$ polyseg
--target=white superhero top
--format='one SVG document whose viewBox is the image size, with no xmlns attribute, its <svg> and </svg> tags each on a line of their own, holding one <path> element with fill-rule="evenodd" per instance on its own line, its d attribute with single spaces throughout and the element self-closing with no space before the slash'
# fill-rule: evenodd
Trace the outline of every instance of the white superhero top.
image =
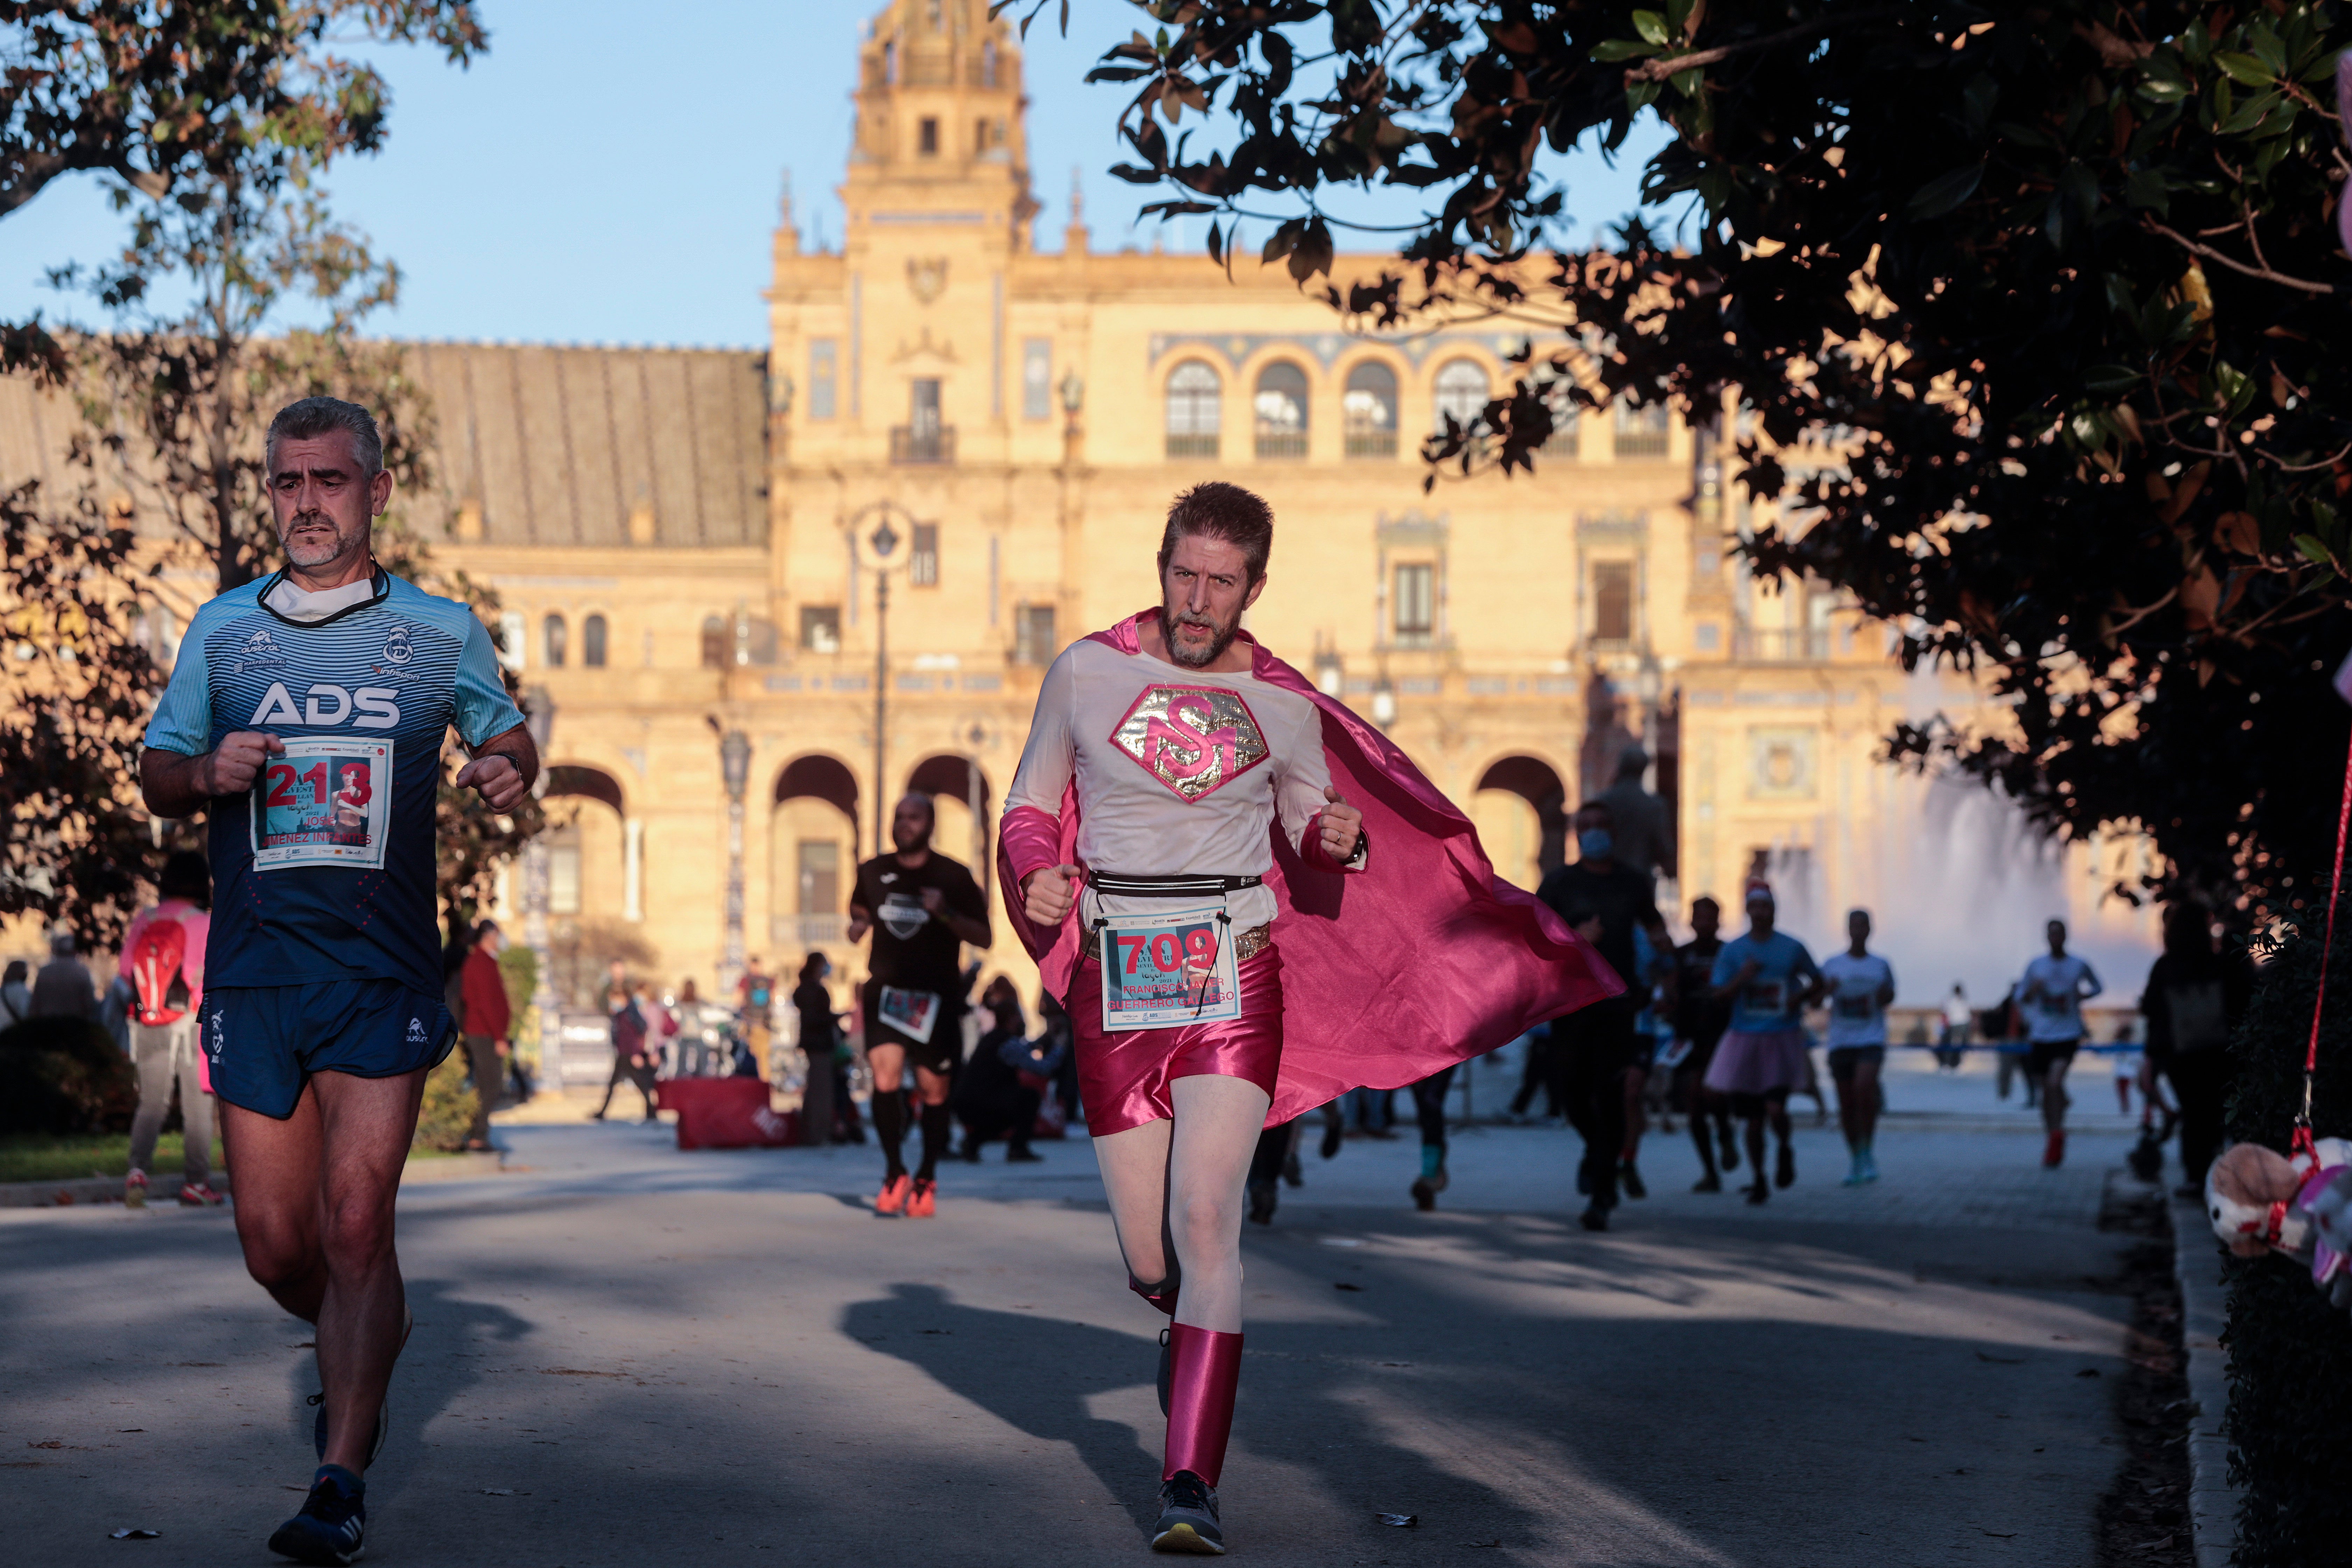
<svg viewBox="0 0 2352 1568">
<path fill-rule="evenodd" d="M 1080 820 L 1076 855 L 1090 869 L 1127 875 L 1264 875 L 1274 863 L 1268 826 L 1276 815 L 1294 848 L 1324 805 L 1329 779 L 1318 710 L 1307 698 L 1239 672 L 1192 670 L 1085 638 L 1063 651 L 1044 678 L 1033 725 L 1005 805 L 1058 816 L 1066 789 L 1075 779 Z M 1270 922 L 1278 910 L 1273 891 L 1259 886 L 1230 894 L 1226 907 L 1237 929 Z M 1106 896 L 1102 910 L 1115 914 L 1166 910 L 1167 901 Z"/>
</svg>

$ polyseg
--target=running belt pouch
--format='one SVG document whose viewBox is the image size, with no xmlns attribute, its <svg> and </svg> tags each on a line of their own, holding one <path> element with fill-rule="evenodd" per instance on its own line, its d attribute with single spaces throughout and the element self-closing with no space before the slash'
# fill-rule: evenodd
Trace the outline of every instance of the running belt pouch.
<svg viewBox="0 0 2352 1568">
<path fill-rule="evenodd" d="M 1175 1323 L 1171 1326 L 1171 1373 L 1163 1481 L 1181 1471 L 1190 1469 L 1213 1489 L 1218 1484 L 1234 1415 L 1244 1336 Z"/>
</svg>

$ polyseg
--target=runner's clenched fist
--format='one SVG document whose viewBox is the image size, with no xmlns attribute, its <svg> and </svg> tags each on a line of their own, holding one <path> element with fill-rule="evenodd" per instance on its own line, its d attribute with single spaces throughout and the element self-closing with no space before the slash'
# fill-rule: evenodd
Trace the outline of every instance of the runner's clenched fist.
<svg viewBox="0 0 2352 1568">
<path fill-rule="evenodd" d="M 238 731 L 228 734 L 200 763 L 198 781 L 201 793 L 214 797 L 240 794 L 251 788 L 268 755 L 284 755 L 286 746 L 276 734 L 260 731 Z"/>
<path fill-rule="evenodd" d="M 1029 877 L 1024 884 L 1024 913 L 1033 923 L 1043 926 L 1056 926 L 1066 917 L 1075 900 L 1075 891 L 1081 876 L 1080 868 L 1073 864 L 1039 869 Z"/>
</svg>

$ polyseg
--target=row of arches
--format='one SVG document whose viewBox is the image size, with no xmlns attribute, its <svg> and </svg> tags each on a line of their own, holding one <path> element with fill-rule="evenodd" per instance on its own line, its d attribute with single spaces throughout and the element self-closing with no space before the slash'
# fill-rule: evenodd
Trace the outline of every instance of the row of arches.
<svg viewBox="0 0 2352 1568">
<path fill-rule="evenodd" d="M 808 752 L 789 761 L 775 775 L 768 805 L 769 911 L 765 921 L 753 915 L 746 933 L 752 950 L 782 962 L 810 949 L 839 945 L 856 864 L 875 852 L 872 804 L 849 763 L 827 752 Z M 550 802 L 568 800 L 580 805 L 546 840 L 551 863 L 550 910 L 557 928 L 559 974 L 591 987 L 611 957 L 629 959 L 646 946 L 640 920 L 668 925 L 665 911 L 644 905 L 646 842 L 619 777 L 591 764 L 558 763 L 548 769 Z M 1495 761 L 1483 771 L 1465 805 L 1500 875 L 1530 889 L 1564 857 L 1570 798 L 1559 768 L 1544 758 L 1519 752 Z M 933 796 L 938 848 L 971 867 L 985 886 L 992 875 L 994 799 L 987 773 L 964 755 L 940 752 L 923 758 L 906 773 L 904 788 Z"/>
<path fill-rule="evenodd" d="M 1252 385 L 1248 409 L 1253 454 L 1259 460 L 1301 459 L 1309 455 L 1313 390 L 1307 369 L 1297 361 L 1276 358 L 1260 366 Z M 1363 357 L 1348 367 L 1339 386 L 1342 456 L 1349 458 L 1391 458 L 1398 453 L 1403 396 L 1396 369 L 1383 359 Z M 1171 459 L 1220 458 L 1224 432 L 1224 375 L 1206 359 L 1190 358 L 1176 364 L 1167 376 L 1163 408 L 1165 455 Z M 1458 357 L 1442 363 L 1430 382 L 1428 431 L 1443 432 L 1449 422 L 1469 427 L 1496 394 L 1486 366 L 1475 359 Z M 1621 458 L 1666 457 L 1670 416 L 1665 405 L 1619 404 L 1613 412 L 1614 455 Z M 1553 403 L 1554 427 L 1545 450 L 1559 455 L 1576 450 L 1580 409 L 1562 397 Z"/>
</svg>

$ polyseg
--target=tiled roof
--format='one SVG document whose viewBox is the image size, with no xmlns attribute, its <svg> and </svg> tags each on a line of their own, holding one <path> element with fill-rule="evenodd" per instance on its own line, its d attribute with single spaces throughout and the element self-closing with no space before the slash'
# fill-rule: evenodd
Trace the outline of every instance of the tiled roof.
<svg viewBox="0 0 2352 1568">
<path fill-rule="evenodd" d="M 415 342 L 410 346 L 411 369 L 430 395 L 437 425 L 440 477 L 459 508 L 479 501 L 483 540 L 497 544 L 620 544 L 635 542 L 673 546 L 758 544 L 765 541 L 765 355 L 752 351 Z"/>
<path fill-rule="evenodd" d="M 408 372 L 427 393 L 437 431 L 436 473 L 467 535 L 478 521 L 482 541 L 495 544 L 715 546 L 757 544 L 765 542 L 765 355 L 750 350 L 415 342 L 406 344 Z M 14 378 L 0 381 L 0 485 L 37 477 L 60 490 L 76 482 L 65 454 L 78 423 L 70 400 Z"/>
</svg>

